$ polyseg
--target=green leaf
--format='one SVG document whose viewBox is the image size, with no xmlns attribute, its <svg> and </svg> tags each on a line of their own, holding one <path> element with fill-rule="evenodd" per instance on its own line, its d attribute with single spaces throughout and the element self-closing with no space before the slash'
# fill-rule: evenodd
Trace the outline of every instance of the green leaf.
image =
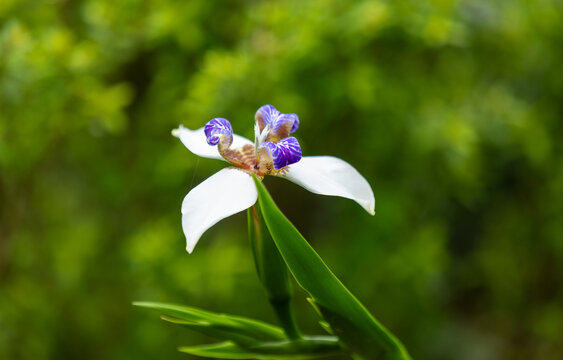
<svg viewBox="0 0 563 360">
<path fill-rule="evenodd" d="M 178 323 L 179 319 L 185 322 L 183 325 L 187 326 L 190 322 L 193 329 L 204 329 L 204 331 L 216 331 L 217 334 L 221 331 L 234 333 L 259 341 L 278 341 L 287 339 L 281 329 L 263 322 L 238 316 L 214 313 L 191 307 L 171 304 L 151 302 L 136 302 L 132 305 L 156 310 L 168 316 L 165 320 L 170 321 L 173 319 Z"/>
<path fill-rule="evenodd" d="M 228 359 L 255 359 L 259 358 L 259 355 L 243 348 L 231 342 L 225 342 L 216 344 L 186 347 L 181 347 L 177 350 L 191 355 L 211 358 Z"/>
<path fill-rule="evenodd" d="M 256 210 L 254 206 L 247 210 L 248 220 L 248 229 L 251 246 L 259 279 L 264 287 L 267 296 L 287 336 L 292 339 L 298 339 L 300 335 L 293 313 L 291 306 L 292 290 L 292 286 L 287 267 L 259 214 Z"/>
<path fill-rule="evenodd" d="M 299 285 L 309 293 L 321 314 L 332 330 L 350 350 L 368 359 L 410 359 L 409 355 L 399 340 L 380 324 L 337 278 L 293 225 L 283 214 L 276 205 L 262 183 L 254 176 L 255 182 L 258 190 L 260 207 L 266 224 L 279 251 Z M 353 340 L 361 336 L 361 341 Z"/>
<path fill-rule="evenodd" d="M 322 336 L 316 337 L 307 337 L 294 341 L 265 342 L 249 347 L 239 345 L 232 342 L 226 342 L 202 346 L 186 347 L 179 348 L 180 351 L 194 355 L 214 358 L 233 359 L 267 359 L 288 360 L 324 358 L 330 356 L 342 354 L 342 350 L 336 337 Z"/>
<path fill-rule="evenodd" d="M 287 267 L 275 245 L 268 231 L 263 225 L 259 214 L 253 206 L 247 210 L 248 220 L 248 228 L 250 241 L 254 256 L 257 272 L 269 298 L 279 300 L 285 300 L 292 297 L 292 288 Z"/>
<path fill-rule="evenodd" d="M 251 346 L 249 348 L 261 354 L 278 355 L 287 355 L 300 356 L 309 358 L 310 357 L 314 357 L 334 355 L 342 353 L 342 349 L 338 338 L 334 336 L 305 336 L 296 340 L 272 342 L 265 342 Z"/>
<path fill-rule="evenodd" d="M 165 321 L 180 325 L 189 329 L 220 340 L 232 341 L 232 342 L 246 346 L 249 346 L 258 342 L 259 340 L 254 337 L 247 336 L 240 333 L 237 328 L 233 328 L 218 324 L 206 322 L 194 322 L 167 316 L 161 316 L 161 319 Z"/>
</svg>

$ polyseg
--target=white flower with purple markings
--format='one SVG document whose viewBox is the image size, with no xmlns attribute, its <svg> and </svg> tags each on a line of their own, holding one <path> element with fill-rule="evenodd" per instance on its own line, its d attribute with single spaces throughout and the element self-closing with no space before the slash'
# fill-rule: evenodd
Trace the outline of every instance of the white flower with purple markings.
<svg viewBox="0 0 563 360">
<path fill-rule="evenodd" d="M 202 157 L 225 160 L 234 165 L 221 170 L 191 190 L 184 198 L 181 209 L 183 230 L 187 241 L 187 250 L 190 254 L 204 232 L 219 221 L 254 205 L 257 199 L 257 191 L 252 177 L 253 173 L 260 178 L 269 175 L 285 178 L 314 193 L 348 198 L 357 202 L 369 213 L 373 215 L 375 203 L 373 192 L 365 178 L 352 166 L 339 158 L 328 156 L 310 156 L 302 157 L 301 148 L 296 138 L 290 135 L 299 128 L 299 119 L 297 115 L 280 113 L 271 105 L 264 105 L 255 114 L 255 138 L 254 142 L 233 133 L 230 122 L 223 118 L 214 118 L 201 129 L 191 130 L 181 126 L 171 132 L 193 153 Z"/>
</svg>

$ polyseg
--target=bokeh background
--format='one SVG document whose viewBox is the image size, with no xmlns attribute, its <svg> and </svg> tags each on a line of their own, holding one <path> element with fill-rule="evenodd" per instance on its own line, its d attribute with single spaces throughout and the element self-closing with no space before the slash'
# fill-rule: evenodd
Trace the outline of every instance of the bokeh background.
<svg viewBox="0 0 563 360">
<path fill-rule="evenodd" d="M 244 213 L 222 221 L 205 234 L 192 255 L 187 255 L 180 223 L 180 203 L 190 189 L 225 165 L 219 161 L 197 158 L 169 133 L 180 124 L 197 129 L 214 117 L 227 117 L 239 135 L 253 137 L 253 112 L 267 102 L 301 117 L 301 127 L 296 134 L 306 155 L 336 155 L 355 165 L 374 187 L 377 203 L 374 218 L 350 200 L 317 196 L 283 179 L 268 178 L 265 182 L 277 203 L 347 286 L 403 341 L 415 359 L 555 359 L 563 355 L 563 66 L 563 2 L 555 0 L 472 1 L 361 1 L 55 0 L 45 1 L 1 0 L 0 11 L 0 359 L 190 359 L 175 347 L 211 341 L 205 337 L 160 321 L 155 313 L 130 306 L 133 300 L 168 301 L 275 321 L 254 271 Z M 301 326 L 309 332 L 321 332 L 316 316 L 298 290 L 295 305 Z"/>
</svg>

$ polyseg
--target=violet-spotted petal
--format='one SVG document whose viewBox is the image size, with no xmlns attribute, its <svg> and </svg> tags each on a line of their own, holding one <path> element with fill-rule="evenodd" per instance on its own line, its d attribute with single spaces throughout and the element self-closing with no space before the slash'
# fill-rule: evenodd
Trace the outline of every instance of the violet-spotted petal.
<svg viewBox="0 0 563 360">
<path fill-rule="evenodd" d="M 258 124 L 261 132 L 265 127 L 269 124 L 281 114 L 274 106 L 270 105 L 264 105 L 258 109 L 255 115 L 255 119 Z"/>
<path fill-rule="evenodd" d="M 271 133 L 272 133 L 279 137 L 283 137 L 287 136 L 291 133 L 295 132 L 299 126 L 299 119 L 297 115 L 292 113 L 293 114 L 284 114 L 280 113 L 280 114 L 271 124 L 272 129 Z"/>
<path fill-rule="evenodd" d="M 268 154 L 272 160 L 275 169 L 278 170 L 288 165 L 296 163 L 301 159 L 302 155 L 301 149 L 299 143 L 295 137 L 288 137 L 281 140 L 276 143 L 270 142 L 264 142 L 261 146 L 266 149 Z"/>
<path fill-rule="evenodd" d="M 271 130 L 269 132 L 269 141 L 276 142 L 289 136 L 289 134 L 295 132 L 299 126 L 299 117 L 295 114 L 286 114 L 279 112 L 273 105 L 264 105 L 257 110 L 255 118 L 261 132 L 269 125 Z"/>
<path fill-rule="evenodd" d="M 226 161 L 219 153 L 217 146 L 212 146 L 207 143 L 204 128 L 202 128 L 195 130 L 191 130 L 181 125 L 178 128 L 173 130 L 172 135 L 180 139 L 185 146 L 194 154 L 203 157 L 224 160 Z M 241 136 L 234 134 L 233 137 L 233 142 L 230 147 L 234 149 L 241 148 L 247 144 L 253 145 L 253 142 Z"/>
<path fill-rule="evenodd" d="M 333 196 L 338 196 L 354 200 L 364 208 L 370 214 L 375 214 L 375 201 L 373 192 L 368 182 L 353 166 L 341 159 L 329 156 L 312 156 L 310 157 L 304 157 L 298 162 L 288 167 L 287 173 L 280 175 L 314 193 Z"/>
<path fill-rule="evenodd" d="M 191 253 L 203 233 L 219 221 L 223 219 L 246 209 L 253 205 L 257 199 L 257 191 L 255 185 L 251 176 L 246 172 L 236 168 L 229 167 L 221 170 L 204 181 L 190 191 L 185 197 L 183 201 L 181 210 L 182 214 L 182 226 L 186 239 L 187 245 L 186 250 Z"/>
<path fill-rule="evenodd" d="M 294 133 L 299 127 L 300 121 L 299 123 L 299 118 L 297 115 L 292 113 L 293 114 L 287 114 L 287 116 L 289 116 L 293 118 L 293 123 L 291 128 L 290 133 Z"/>
<path fill-rule="evenodd" d="M 220 141 L 227 147 L 231 145 L 233 138 L 233 131 L 232 127 L 230 123 L 227 119 L 221 118 L 214 118 L 205 125 L 204 130 L 206 137 L 208 145 L 218 145 Z"/>
</svg>

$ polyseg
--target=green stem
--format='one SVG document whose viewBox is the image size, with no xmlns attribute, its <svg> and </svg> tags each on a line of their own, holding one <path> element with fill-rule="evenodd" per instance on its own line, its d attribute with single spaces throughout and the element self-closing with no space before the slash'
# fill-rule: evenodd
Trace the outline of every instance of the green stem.
<svg viewBox="0 0 563 360">
<path fill-rule="evenodd" d="M 301 335 L 296 323 L 295 319 L 291 305 L 291 300 L 292 299 L 288 298 L 284 300 L 271 299 L 270 297 L 269 301 L 273 308 L 284 331 L 289 339 L 294 340 L 300 339 Z"/>
<path fill-rule="evenodd" d="M 247 211 L 248 221 L 249 236 L 254 257 L 256 269 L 260 280 L 265 289 L 269 301 L 272 306 L 283 329 L 289 339 L 294 340 L 301 338 L 291 306 L 292 292 L 292 286 L 287 266 L 280 254 L 260 216 L 256 208 L 253 206 Z"/>
</svg>

